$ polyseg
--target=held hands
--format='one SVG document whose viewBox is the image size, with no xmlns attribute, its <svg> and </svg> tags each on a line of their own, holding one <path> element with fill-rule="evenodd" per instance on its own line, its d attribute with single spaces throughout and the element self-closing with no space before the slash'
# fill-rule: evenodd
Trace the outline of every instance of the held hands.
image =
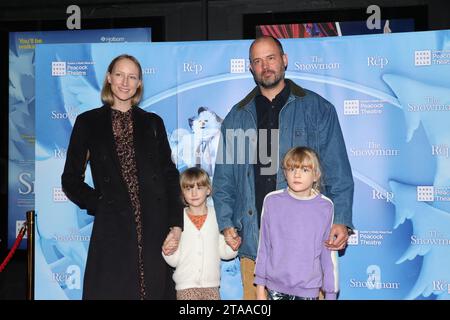
<svg viewBox="0 0 450 320">
<path fill-rule="evenodd" d="M 336 251 L 345 249 L 349 237 L 348 233 L 347 228 L 345 225 L 341 224 L 333 224 L 331 228 L 330 235 L 328 241 L 325 241 L 325 246 L 330 250 Z"/>
<path fill-rule="evenodd" d="M 173 254 L 178 248 L 179 243 L 181 236 L 182 231 L 180 227 L 173 227 L 169 233 L 168 234 L 163 244 L 162 249 L 164 255 L 168 256 Z"/>
<path fill-rule="evenodd" d="M 241 238 L 237 233 L 236 229 L 232 227 L 230 227 L 224 229 L 223 233 L 225 241 L 234 251 L 237 251 L 241 243 Z"/>
</svg>

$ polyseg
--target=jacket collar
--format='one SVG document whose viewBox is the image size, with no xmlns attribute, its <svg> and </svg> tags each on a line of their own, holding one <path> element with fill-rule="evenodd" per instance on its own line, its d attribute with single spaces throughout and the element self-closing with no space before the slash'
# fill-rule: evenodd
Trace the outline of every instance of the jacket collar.
<svg viewBox="0 0 450 320">
<path fill-rule="evenodd" d="M 289 79 L 285 79 L 285 83 L 290 86 L 290 90 L 291 94 L 295 96 L 302 97 L 306 95 L 306 94 L 303 88 L 294 83 L 293 81 Z M 259 89 L 257 85 L 244 99 L 240 101 L 237 105 L 239 109 L 246 107 L 256 96 L 259 92 Z"/>
<path fill-rule="evenodd" d="M 115 141 L 112 128 L 111 113 L 111 106 L 104 104 L 100 110 L 102 115 L 101 118 L 102 121 L 99 123 L 100 129 L 101 134 L 105 136 L 104 140 L 111 158 L 114 165 L 119 172 L 121 172 L 119 159 L 116 150 L 115 145 Z"/>
</svg>

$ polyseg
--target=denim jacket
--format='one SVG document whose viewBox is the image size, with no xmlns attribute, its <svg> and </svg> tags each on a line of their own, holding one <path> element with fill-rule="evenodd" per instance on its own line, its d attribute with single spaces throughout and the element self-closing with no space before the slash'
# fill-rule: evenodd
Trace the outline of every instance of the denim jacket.
<svg viewBox="0 0 450 320">
<path fill-rule="evenodd" d="M 321 193 L 330 198 L 334 203 L 334 224 L 344 224 L 352 229 L 352 208 L 354 184 L 350 165 L 344 141 L 336 111 L 333 105 L 318 94 L 300 87 L 290 80 L 286 79 L 286 85 L 290 85 L 290 95 L 279 116 L 279 140 L 277 182 L 276 189 L 286 188 L 287 184 L 281 167 L 283 157 L 290 148 L 297 146 L 307 146 L 312 148 L 318 153 L 322 168 Z M 242 238 L 242 243 L 239 249 L 239 255 L 253 259 L 256 258 L 259 237 L 258 216 L 255 206 L 254 155 L 251 151 L 256 152 L 256 139 L 249 133 L 256 132 L 257 127 L 256 110 L 254 98 L 258 92 L 257 86 L 241 101 L 233 107 L 222 123 L 220 140 L 213 181 L 213 198 L 220 231 L 228 227 L 235 227 Z M 234 129 L 248 134 L 243 144 L 238 142 L 229 132 L 240 132 Z"/>
</svg>

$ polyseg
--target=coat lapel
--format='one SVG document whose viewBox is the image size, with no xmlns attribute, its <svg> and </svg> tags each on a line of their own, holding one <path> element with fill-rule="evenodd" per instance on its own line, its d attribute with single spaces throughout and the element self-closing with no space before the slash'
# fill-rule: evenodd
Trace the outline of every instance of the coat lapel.
<svg viewBox="0 0 450 320">
<path fill-rule="evenodd" d="M 135 151 L 136 163 L 138 170 L 145 167 L 145 162 L 150 159 L 146 159 L 147 150 L 149 145 L 150 141 L 147 140 L 151 138 L 148 134 L 149 129 L 145 122 L 145 118 L 142 114 L 141 110 L 137 107 L 133 107 L 133 125 L 134 141 Z"/>
<path fill-rule="evenodd" d="M 112 125 L 111 111 L 110 106 L 103 106 L 101 121 L 99 124 L 101 133 L 103 136 L 102 142 L 103 140 L 105 142 L 105 146 L 107 150 L 107 155 L 112 161 L 116 170 L 121 178 L 121 171 L 120 162 L 117 154 L 113 132 Z"/>
</svg>

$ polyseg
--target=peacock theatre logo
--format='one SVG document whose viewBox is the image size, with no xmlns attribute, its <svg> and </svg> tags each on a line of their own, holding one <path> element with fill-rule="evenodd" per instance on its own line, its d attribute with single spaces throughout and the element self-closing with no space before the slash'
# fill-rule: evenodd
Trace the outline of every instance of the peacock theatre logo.
<svg viewBox="0 0 450 320">
<path fill-rule="evenodd" d="M 382 100 L 369 100 L 347 99 L 349 100 L 344 100 L 343 105 L 343 109 L 344 115 L 350 116 L 369 115 L 378 115 L 382 114 L 385 107 L 386 101 Z"/>
<path fill-rule="evenodd" d="M 53 61 L 52 64 L 52 76 L 65 76 L 66 74 L 66 62 L 58 61 Z"/>
<path fill-rule="evenodd" d="M 89 70 L 94 63 L 93 61 L 52 61 L 52 69 L 51 73 L 55 78 L 55 76 L 59 77 L 64 76 L 87 76 Z"/>
<path fill-rule="evenodd" d="M 435 201 L 450 202 L 450 187 L 425 186 L 417 186 L 417 201 L 421 202 L 425 202 L 429 201 L 431 202 Z"/>
<path fill-rule="evenodd" d="M 230 73 L 245 73 L 248 69 L 246 62 L 246 59 L 230 59 Z"/>
<path fill-rule="evenodd" d="M 414 53 L 414 65 L 420 67 L 424 66 L 439 65 L 450 65 L 450 50 L 415 50 Z"/>
<path fill-rule="evenodd" d="M 419 51 L 415 51 L 414 58 L 414 62 L 415 66 L 427 66 L 431 65 L 431 50 L 423 50 Z"/>
</svg>

